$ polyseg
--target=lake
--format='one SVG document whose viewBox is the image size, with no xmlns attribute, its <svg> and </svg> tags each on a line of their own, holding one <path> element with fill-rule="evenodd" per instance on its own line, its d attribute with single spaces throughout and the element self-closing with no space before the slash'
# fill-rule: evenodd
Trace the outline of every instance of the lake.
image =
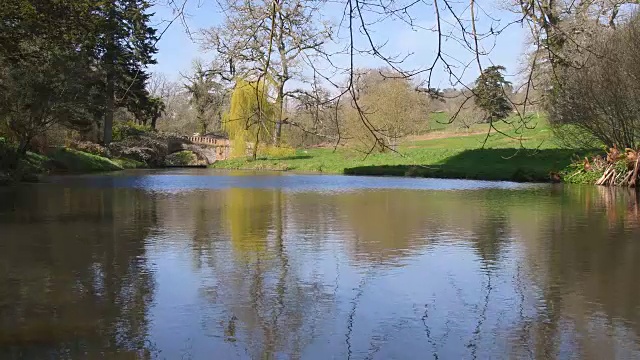
<svg viewBox="0 0 640 360">
<path fill-rule="evenodd" d="M 500 358 L 623 359 L 640 358 L 640 214 L 636 192 L 601 188 L 472 181 L 279 174 L 176 169 L 169 171 L 129 171 L 104 175 L 50 177 L 45 183 L 0 189 L 0 359 L 475 359 Z"/>
</svg>

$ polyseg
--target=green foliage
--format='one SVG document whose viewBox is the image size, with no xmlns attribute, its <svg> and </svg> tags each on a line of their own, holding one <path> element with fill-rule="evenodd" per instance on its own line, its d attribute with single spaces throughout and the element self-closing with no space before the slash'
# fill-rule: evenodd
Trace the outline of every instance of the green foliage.
<svg viewBox="0 0 640 360">
<path fill-rule="evenodd" d="M 31 139 L 58 122 L 82 132 L 94 131 L 106 110 L 110 98 L 117 100 L 115 106 L 125 107 L 138 117 L 157 111 L 157 104 L 150 100 L 145 85 L 148 77 L 146 66 L 154 63 L 156 37 L 155 30 L 150 25 L 149 1 L 143 0 L 109 1 L 80 0 L 68 1 L 46 0 L 41 1 L 25 0 L 5 0 L 0 8 L 0 72 L 0 114 L 6 119 L 8 127 L 20 142 L 19 151 L 24 154 Z"/>
<path fill-rule="evenodd" d="M 148 99 L 148 105 L 145 110 L 145 120 L 143 120 L 143 124 L 147 124 L 147 119 L 150 120 L 150 127 L 155 130 L 157 120 L 163 115 L 166 110 L 166 105 L 163 100 L 163 99 L 159 97 L 153 96 Z"/>
<path fill-rule="evenodd" d="M 19 157 L 17 151 L 17 147 L 12 144 L 3 137 L 0 137 L 0 170 L 7 170 L 16 168 L 19 160 Z"/>
<path fill-rule="evenodd" d="M 246 143 L 250 142 L 254 143 L 254 154 L 255 156 L 261 140 L 267 140 L 274 127 L 273 114 L 273 106 L 268 102 L 267 97 L 268 85 L 264 80 L 259 82 L 251 82 L 241 79 L 237 79 L 231 98 L 230 111 L 224 116 L 224 128 L 227 132 L 232 143 L 232 156 L 236 157 L 245 156 L 246 147 Z"/>
<path fill-rule="evenodd" d="M 197 157 L 193 152 L 184 150 L 186 151 L 181 151 L 167 156 L 165 161 L 167 166 L 183 166 L 196 165 L 198 161 L 197 162 Z"/>
<path fill-rule="evenodd" d="M 130 121 L 128 122 L 118 122 L 114 124 L 113 133 L 113 141 L 121 141 L 127 138 L 132 137 L 138 137 L 143 135 L 153 130 L 150 126 L 138 124 Z"/>
<path fill-rule="evenodd" d="M 156 31 L 150 24 L 152 14 L 148 12 L 151 5 L 148 0 L 128 0 L 126 1 L 110 1 L 98 3 L 95 9 L 95 14 L 99 18 L 95 30 L 97 34 L 95 46 L 98 51 L 94 53 L 101 69 L 105 74 L 105 144 L 110 142 L 110 123 L 115 107 L 125 107 L 134 114 L 137 120 L 144 123 L 149 119 L 149 114 L 154 112 L 156 104 L 150 99 L 150 95 L 145 86 L 150 76 L 146 66 L 157 63 L 153 57 L 157 50 L 156 46 L 157 40 Z"/>
<path fill-rule="evenodd" d="M 0 81 L 3 89 L 0 93 L 0 117 L 6 121 L 6 126 L 15 134 L 19 141 L 20 151 L 24 153 L 30 141 L 56 123 L 72 123 L 82 121 L 87 118 L 91 118 L 95 109 L 92 94 L 86 87 L 92 82 L 91 73 L 81 56 L 72 51 L 60 51 L 56 49 L 49 49 L 47 43 L 37 47 L 44 51 L 37 56 L 26 61 L 1 64 Z"/>
<path fill-rule="evenodd" d="M 567 183 L 578 184 L 588 184 L 592 185 L 603 175 L 602 171 L 584 171 L 584 165 L 582 160 L 578 160 L 573 162 L 568 166 L 560 172 L 563 182 Z"/>
<path fill-rule="evenodd" d="M 486 112 L 486 120 L 491 121 L 502 120 L 509 116 L 510 112 L 512 111 L 512 107 L 505 90 L 510 87 L 510 83 L 504 79 L 502 72 L 506 70 L 504 66 L 491 66 L 483 70 L 483 71 L 476 81 L 473 91 L 475 105 Z"/>
</svg>

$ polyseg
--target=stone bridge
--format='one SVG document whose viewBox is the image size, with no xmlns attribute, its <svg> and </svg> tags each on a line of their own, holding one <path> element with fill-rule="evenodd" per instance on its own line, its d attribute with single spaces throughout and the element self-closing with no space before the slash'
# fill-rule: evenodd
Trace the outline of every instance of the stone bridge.
<svg viewBox="0 0 640 360">
<path fill-rule="evenodd" d="M 231 154 L 231 143 L 229 139 L 213 136 L 205 136 L 197 135 L 192 136 L 169 139 L 168 150 L 167 154 L 172 154 L 181 151 L 186 150 L 194 152 L 201 161 L 206 160 L 206 164 L 211 164 L 216 161 L 225 160 L 229 158 Z M 246 151 L 247 155 L 251 155 L 253 150 L 253 143 L 247 142 L 246 145 Z"/>
<path fill-rule="evenodd" d="M 212 149 L 215 155 L 215 161 L 221 160 L 225 160 L 229 158 L 230 150 L 230 141 L 227 139 L 208 136 L 191 136 L 186 138 L 193 144 Z"/>
<path fill-rule="evenodd" d="M 229 156 L 229 142 L 225 139 L 213 139 L 209 137 L 182 137 L 175 136 L 167 139 L 167 149 L 166 154 L 169 155 L 182 151 L 190 151 L 195 154 L 199 162 L 208 165 L 220 160 L 226 160 Z"/>
</svg>

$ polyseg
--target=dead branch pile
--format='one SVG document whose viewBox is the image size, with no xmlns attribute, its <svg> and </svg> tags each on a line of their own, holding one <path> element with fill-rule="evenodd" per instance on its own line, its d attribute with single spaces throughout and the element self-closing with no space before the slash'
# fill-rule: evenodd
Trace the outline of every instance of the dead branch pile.
<svg viewBox="0 0 640 360">
<path fill-rule="evenodd" d="M 614 146 L 607 153 L 606 157 L 597 156 L 591 159 L 585 158 L 584 163 L 584 172 L 591 171 L 602 172 L 602 176 L 595 182 L 596 185 L 609 186 L 625 186 L 635 188 L 638 182 L 640 166 L 640 159 L 638 156 L 638 151 L 628 148 L 623 152 L 618 149 Z"/>
</svg>

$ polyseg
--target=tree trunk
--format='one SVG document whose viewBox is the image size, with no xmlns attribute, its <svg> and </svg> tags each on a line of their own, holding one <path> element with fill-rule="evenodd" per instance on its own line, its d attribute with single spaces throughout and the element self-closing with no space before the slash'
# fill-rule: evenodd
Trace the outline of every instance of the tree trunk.
<svg viewBox="0 0 640 360">
<path fill-rule="evenodd" d="M 277 111 L 278 111 L 277 115 L 276 124 L 275 128 L 273 141 L 275 146 L 279 147 L 281 142 L 282 122 L 283 113 L 284 107 L 284 84 L 280 84 L 278 87 L 278 95 L 276 103 L 277 105 Z"/>
<path fill-rule="evenodd" d="M 207 132 L 208 128 L 207 123 L 204 112 L 203 112 L 198 115 L 198 121 L 200 122 L 201 126 L 201 135 L 204 136 Z"/>
<path fill-rule="evenodd" d="M 109 70 L 107 75 L 106 94 L 106 103 L 104 123 L 104 136 L 103 141 L 105 146 L 108 146 L 112 140 L 113 121 L 114 115 L 114 81 L 112 72 L 113 72 L 112 66 L 108 66 Z"/>
<path fill-rule="evenodd" d="M 105 146 L 108 146 L 112 140 L 113 122 L 114 115 L 115 85 L 114 71 L 115 49 L 115 43 L 114 39 L 115 33 L 114 25 L 115 17 L 115 10 L 112 4 L 109 10 L 108 17 L 109 30 L 107 34 L 108 38 L 107 40 L 105 57 L 106 79 L 106 99 L 105 106 L 104 127 L 103 142 Z"/>
<path fill-rule="evenodd" d="M 257 154 L 259 143 L 259 137 L 261 128 L 259 127 L 257 131 L 256 138 L 252 151 L 252 156 L 253 160 L 256 160 L 257 158 Z M 246 147 L 246 142 L 245 145 Z"/>
<path fill-rule="evenodd" d="M 20 157 L 24 157 L 26 154 L 29 147 L 30 140 L 26 139 L 21 139 L 19 143 L 18 150 L 18 154 Z"/>
</svg>

